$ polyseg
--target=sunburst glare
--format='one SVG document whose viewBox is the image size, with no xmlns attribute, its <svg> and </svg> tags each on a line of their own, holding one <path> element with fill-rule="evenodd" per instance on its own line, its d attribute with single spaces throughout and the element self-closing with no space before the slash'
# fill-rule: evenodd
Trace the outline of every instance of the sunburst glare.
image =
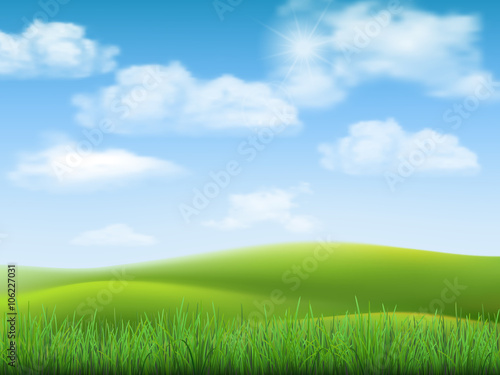
<svg viewBox="0 0 500 375">
<path fill-rule="evenodd" d="M 318 18 L 313 28 L 309 28 L 305 23 L 300 22 L 294 14 L 294 22 L 288 27 L 286 31 L 281 31 L 267 25 L 263 25 L 279 38 L 278 42 L 275 48 L 278 52 L 269 56 L 283 59 L 284 66 L 288 66 L 284 78 L 284 82 L 294 70 L 298 70 L 307 69 L 310 73 L 311 67 L 319 63 L 325 63 L 329 65 L 334 65 L 327 58 L 327 47 L 332 41 L 331 37 L 321 31 L 320 26 L 327 9 L 326 8 Z"/>
</svg>

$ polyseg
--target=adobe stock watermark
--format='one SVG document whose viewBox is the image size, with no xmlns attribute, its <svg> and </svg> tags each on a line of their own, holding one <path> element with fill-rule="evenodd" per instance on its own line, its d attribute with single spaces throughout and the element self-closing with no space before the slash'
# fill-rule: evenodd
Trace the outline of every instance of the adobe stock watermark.
<svg viewBox="0 0 500 375">
<path fill-rule="evenodd" d="M 49 364 L 50 359 L 46 358 L 44 362 L 42 364 L 38 364 L 24 365 L 23 363 L 19 362 L 19 364 L 18 364 L 22 374 L 28 374 L 30 375 L 47 373 L 46 370 Z"/>
<path fill-rule="evenodd" d="M 143 77 L 141 83 L 133 87 L 124 95 L 111 101 L 110 110 L 117 116 L 102 118 L 95 128 L 87 129 L 82 130 L 82 139 L 73 146 L 65 146 L 67 152 L 62 160 L 54 160 L 51 164 L 52 170 L 59 181 L 63 181 L 67 175 L 79 167 L 87 156 L 93 152 L 95 148 L 102 144 L 106 134 L 112 133 L 116 128 L 117 124 L 128 117 L 147 100 L 149 95 L 159 87 L 166 77 L 160 66 L 149 67 L 147 72 Z"/>
<path fill-rule="evenodd" d="M 397 165 L 394 170 L 385 172 L 384 175 L 386 182 L 391 192 L 395 192 L 398 185 L 403 183 L 411 177 L 420 168 L 427 162 L 429 158 L 437 152 L 440 146 L 444 143 L 445 137 L 444 130 L 440 128 L 435 130 L 425 139 L 415 140 L 413 149 L 404 157 L 400 157 Z M 442 118 L 444 122 L 451 125 L 451 130 L 456 131 L 460 129 L 464 122 L 472 116 L 480 107 L 482 102 L 492 99 L 497 92 L 500 86 L 500 82 L 494 82 L 491 76 L 479 77 L 478 84 L 472 94 L 467 96 L 460 102 L 454 104 L 444 112 Z"/>
<path fill-rule="evenodd" d="M 445 111 L 442 117 L 444 122 L 450 124 L 452 130 L 459 130 L 464 121 L 470 118 L 472 114 L 480 108 L 482 102 L 489 100 L 495 95 L 500 87 L 500 82 L 493 81 L 492 76 L 479 77 L 479 85 L 475 88 L 474 93 L 464 98 L 462 102 L 453 104 L 453 106 Z"/>
<path fill-rule="evenodd" d="M 66 5 L 72 1 L 70 0 L 41 0 L 37 2 L 40 9 L 32 15 L 31 20 L 24 16 L 21 19 L 26 31 L 31 26 L 29 34 L 23 33 L 22 36 L 27 39 L 31 39 L 38 34 L 38 29 L 36 26 L 37 22 L 46 23 L 56 17 L 59 13 L 62 7 Z"/>
<path fill-rule="evenodd" d="M 108 282 L 107 287 L 100 290 L 95 297 L 89 297 L 77 306 L 76 311 L 79 316 L 85 316 L 85 321 L 90 322 L 97 310 L 98 313 L 103 311 L 107 305 L 111 303 L 116 295 L 122 292 L 131 280 L 135 279 L 135 276 L 127 274 L 126 269 L 122 268 L 119 273 L 117 269 L 112 271 L 113 278 Z"/>
<path fill-rule="evenodd" d="M 430 302 L 428 307 L 420 307 L 418 312 L 425 313 L 429 313 L 434 314 L 436 311 L 441 314 L 445 309 L 446 305 L 449 304 L 454 303 L 461 294 L 468 287 L 465 285 L 459 284 L 457 277 L 454 277 L 453 283 L 446 279 L 444 280 L 445 288 L 443 288 L 439 297 L 434 299 Z"/>
<path fill-rule="evenodd" d="M 399 157 L 399 161 L 394 171 L 387 171 L 384 175 L 386 182 L 392 192 L 395 192 L 398 184 L 403 183 L 414 174 L 416 170 L 426 162 L 430 156 L 434 154 L 438 148 L 440 144 L 444 143 L 446 137 L 438 131 L 432 131 L 428 138 L 414 140 L 413 148 L 405 157 Z"/>
<path fill-rule="evenodd" d="M 220 20 L 220 21 L 224 21 L 225 17 L 225 13 L 229 12 L 231 13 L 244 1 L 242 0 L 213 0 L 212 5 Z"/>
<path fill-rule="evenodd" d="M 39 32 L 38 24 L 42 23 L 46 23 L 50 21 L 58 15 L 62 7 L 63 6 L 68 4 L 71 0 L 45 0 L 47 1 L 40 0 L 37 4 L 40 10 L 34 12 L 30 19 L 24 15 L 21 19 L 23 26 L 23 32 L 18 35 L 25 40 L 29 40 L 35 37 Z M 20 46 L 13 38 L 6 38 L 10 42 L 11 48 L 17 52 Z"/>
<path fill-rule="evenodd" d="M 278 136 L 286 131 L 292 124 L 294 114 L 289 112 L 290 106 L 288 102 L 278 108 L 271 106 L 267 106 L 270 115 L 266 123 L 261 126 L 246 126 L 252 130 L 254 134 L 247 136 L 244 140 L 240 142 L 236 148 L 237 158 L 228 161 L 224 167 L 218 170 L 209 172 L 208 180 L 200 187 L 192 188 L 192 196 L 189 203 L 179 203 L 178 208 L 179 212 L 185 223 L 188 224 L 214 201 L 224 190 L 228 188 L 233 180 L 243 172 L 245 165 L 254 161 Z"/>
<path fill-rule="evenodd" d="M 374 374 L 383 373 L 389 373 L 385 370 L 391 369 L 391 363 L 398 363 L 399 357 L 400 348 L 397 344 L 393 343 L 387 353 L 380 353 L 372 357 L 372 363 L 369 365 L 370 369 L 370 373 Z"/>
<path fill-rule="evenodd" d="M 318 270 L 322 262 L 327 261 L 340 245 L 328 239 L 326 241 L 320 240 L 317 242 L 312 255 L 304 258 L 300 264 L 295 264 L 283 272 L 281 279 L 283 283 L 288 288 L 277 288 L 272 290 L 267 298 L 259 301 L 256 298 L 253 302 L 255 310 L 248 314 L 247 319 L 254 325 L 265 323 L 265 314 L 270 315 L 275 311 L 276 307 L 286 302 L 287 298 L 287 292 L 297 291 L 305 280 L 309 279 L 310 275 Z"/>
<path fill-rule="evenodd" d="M 264 127 L 259 130 L 256 135 L 247 136 L 245 140 L 240 143 L 237 148 L 238 159 L 233 159 L 226 163 L 225 167 L 217 171 L 211 171 L 209 174 L 209 180 L 203 184 L 201 188 L 193 188 L 192 192 L 193 194 L 190 203 L 182 203 L 178 205 L 178 209 L 182 218 L 186 224 L 191 223 L 193 216 L 197 216 L 211 204 L 223 191 L 229 187 L 234 178 L 241 174 L 244 169 L 244 162 L 249 163 L 253 162 L 261 152 L 263 152 L 274 139 L 288 127 L 284 122 L 277 126 Z"/>
<path fill-rule="evenodd" d="M 387 7 L 371 17 L 372 18 L 361 27 L 357 26 L 353 28 L 354 34 L 351 41 L 349 42 L 344 41 L 336 43 L 337 46 L 343 53 L 344 58 L 349 64 L 352 60 L 352 56 L 361 53 L 363 49 L 367 48 L 373 41 L 375 39 L 381 35 L 383 31 L 392 21 L 394 16 L 396 16 L 402 13 L 404 8 L 400 0 L 390 0 L 387 5 Z"/>
</svg>

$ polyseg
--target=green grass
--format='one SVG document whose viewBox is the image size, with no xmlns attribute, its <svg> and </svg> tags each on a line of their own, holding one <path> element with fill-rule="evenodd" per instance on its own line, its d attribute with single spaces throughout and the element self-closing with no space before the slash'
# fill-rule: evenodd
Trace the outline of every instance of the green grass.
<svg viewBox="0 0 500 375">
<path fill-rule="evenodd" d="M 293 266 L 312 267 L 310 262 L 318 248 L 317 243 L 300 243 L 251 248 L 114 267 L 90 269 L 52 269 L 19 266 L 17 274 L 17 293 L 19 308 L 25 314 L 29 309 L 32 314 L 42 314 L 42 306 L 50 312 L 57 306 L 56 313 L 60 320 L 74 315 L 90 317 L 95 311 L 88 301 L 97 300 L 98 316 L 110 319 L 137 319 L 137 314 L 146 313 L 153 318 L 158 312 L 179 306 L 184 299 L 186 305 L 217 306 L 220 314 L 227 318 L 240 317 L 242 309 L 244 317 L 262 318 L 264 300 L 268 315 L 283 315 L 286 310 L 295 308 L 299 297 L 304 303 L 298 313 L 307 314 L 307 303 L 311 304 L 315 312 L 327 316 L 341 315 L 357 310 L 353 297 L 358 299 L 361 312 L 380 312 L 384 308 L 391 311 L 395 308 L 400 312 L 434 312 L 437 307 L 444 315 L 455 316 L 455 304 L 459 313 L 476 317 L 478 313 L 496 314 L 500 307 L 500 257 L 485 257 L 457 255 L 388 247 L 353 244 L 331 244 L 319 253 L 324 259 L 317 262 L 316 269 L 302 274 L 303 279 L 291 273 Z M 456 293 L 446 289 L 446 280 L 467 286 Z M 112 272 L 124 273 L 128 279 L 123 285 L 110 281 L 116 276 Z M 280 294 L 276 302 L 268 303 L 277 290 Z"/>
<path fill-rule="evenodd" d="M 145 317 L 132 321 L 118 320 L 112 323 L 93 320 L 87 325 L 77 319 L 58 321 L 56 315 L 44 314 L 37 317 L 23 314 L 18 325 L 18 364 L 15 369 L 5 364 L 7 344 L 5 338 L 1 342 L 0 350 L 2 361 L 0 372 L 6 374 L 322 374 L 500 374 L 500 334 L 499 315 L 492 321 L 473 322 L 467 319 L 448 319 L 438 316 L 417 319 L 409 316 L 398 322 L 399 314 L 385 313 L 374 316 L 357 312 L 354 316 L 342 318 L 315 318 L 310 305 L 306 316 L 300 316 L 298 308 L 281 316 L 265 317 L 264 323 L 255 324 L 243 318 L 222 319 L 214 308 L 209 311 L 188 311 L 183 305 L 170 315 L 164 312 L 151 319 Z M 2 326 L 6 329 L 6 321 L 3 317 Z"/>
<path fill-rule="evenodd" d="M 18 368 L 12 369 L 6 363 L 8 344 L 6 315 L 2 314 L 0 354 L 2 361 L 0 373 L 35 374 L 152 374 L 176 373 L 197 374 L 337 373 L 362 374 L 382 373 L 389 374 L 489 374 L 500 373 L 500 257 L 465 256 L 398 248 L 353 244 L 333 244 L 299 243 L 252 248 L 113 267 L 90 269 L 53 269 L 18 266 L 16 275 Z M 6 266 L 1 276 L 7 281 Z M 6 282 L 1 286 L 6 297 Z"/>
</svg>

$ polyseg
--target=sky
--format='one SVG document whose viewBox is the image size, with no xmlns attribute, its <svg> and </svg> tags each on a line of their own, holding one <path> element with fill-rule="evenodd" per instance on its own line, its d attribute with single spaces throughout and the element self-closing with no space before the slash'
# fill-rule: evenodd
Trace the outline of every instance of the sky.
<svg viewBox="0 0 500 375">
<path fill-rule="evenodd" d="M 345 241 L 461 254 L 500 256 L 499 154 L 500 54 L 498 47 L 500 5 L 484 0 L 473 1 L 288 1 L 238 0 L 179 2 L 140 1 L 136 2 L 60 0 L 30 1 L 5 4 L 0 15 L 0 185 L 0 262 L 45 267 L 95 267 L 131 263 L 258 245 L 304 241 Z"/>
</svg>

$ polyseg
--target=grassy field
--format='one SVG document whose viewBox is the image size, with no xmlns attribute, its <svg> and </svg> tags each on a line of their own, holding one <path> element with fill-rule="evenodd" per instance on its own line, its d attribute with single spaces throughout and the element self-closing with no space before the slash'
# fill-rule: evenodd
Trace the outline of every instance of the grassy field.
<svg viewBox="0 0 500 375">
<path fill-rule="evenodd" d="M 7 366 L 8 341 L 5 334 L 9 327 L 6 315 L 2 315 L 1 333 L 2 373 L 39 374 L 80 374 L 247 373 L 255 374 L 280 373 L 360 373 L 452 374 L 500 373 L 500 326 L 498 322 L 500 306 L 500 257 L 475 257 L 369 245 L 301 243 L 252 248 L 136 264 L 94 269 L 52 269 L 18 266 L 16 274 L 17 318 L 17 368 Z"/>
<path fill-rule="evenodd" d="M 113 267 L 93 269 L 50 269 L 19 266 L 17 272 L 17 297 L 20 311 L 40 314 L 43 306 L 49 312 L 56 311 L 58 318 L 91 316 L 97 311 L 97 317 L 125 319 L 136 319 L 138 314 L 146 313 L 151 317 L 162 311 L 180 306 L 183 300 L 186 306 L 211 308 L 212 302 L 223 316 L 229 318 L 242 316 L 252 319 L 262 319 L 265 306 L 268 315 L 281 315 L 288 309 L 294 309 L 299 298 L 303 301 L 299 314 L 306 314 L 309 302 L 316 313 L 326 316 L 342 315 L 356 310 L 355 296 L 361 312 L 382 312 L 383 305 L 387 311 L 433 313 L 436 309 L 446 315 L 455 316 L 455 309 L 464 316 L 469 313 L 474 319 L 478 313 L 495 314 L 500 308 L 500 257 L 482 257 L 457 255 L 369 245 L 343 244 L 300 243 L 252 248 Z"/>
<path fill-rule="evenodd" d="M 87 326 L 76 320 L 57 322 L 55 316 L 23 317 L 18 328 L 17 351 L 17 367 L 7 366 L 8 345 L 2 340 L 0 347 L 3 362 L 0 366 L 1 374 L 341 374 L 500 374 L 500 333 L 499 314 L 495 321 L 481 322 L 427 315 L 419 317 L 385 313 L 375 315 L 357 313 L 352 316 L 316 319 L 311 308 L 305 317 L 289 312 L 282 316 L 264 317 L 265 324 L 252 324 L 250 320 L 232 319 L 221 319 L 215 311 L 210 312 L 200 311 L 190 313 L 181 306 L 170 317 L 164 313 L 151 320 L 146 318 L 113 324 L 92 321 Z M 4 318 L 2 324 L 6 330 L 7 323 Z"/>
</svg>

